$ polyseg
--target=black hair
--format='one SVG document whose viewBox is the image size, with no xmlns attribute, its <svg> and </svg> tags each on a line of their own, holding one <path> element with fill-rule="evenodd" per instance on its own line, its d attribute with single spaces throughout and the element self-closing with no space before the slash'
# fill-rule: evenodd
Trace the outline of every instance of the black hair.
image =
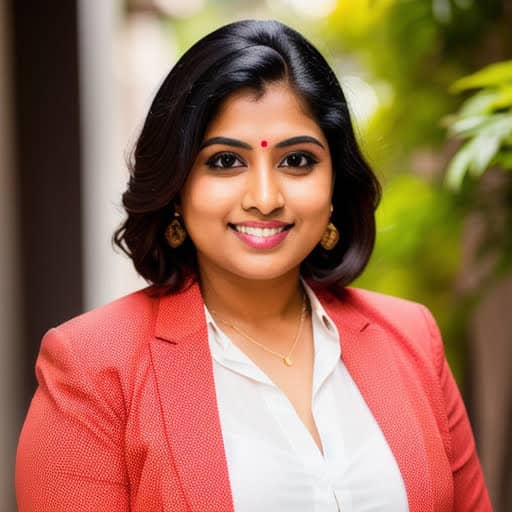
<svg viewBox="0 0 512 512">
<path fill-rule="evenodd" d="M 172 218 L 175 203 L 195 160 L 208 125 L 229 95 L 245 87 L 262 96 L 267 85 L 276 82 L 285 82 L 307 107 L 326 137 L 331 155 L 334 177 L 332 221 L 340 232 L 340 240 L 333 250 L 327 251 L 318 245 L 301 264 L 302 275 L 320 283 L 346 286 L 360 274 L 366 265 L 373 249 L 375 238 L 375 210 L 382 194 L 377 179 L 362 155 L 355 137 L 345 96 L 334 73 L 317 49 L 295 30 L 275 20 L 245 20 L 223 26 L 198 41 L 183 55 L 164 80 L 151 105 L 130 160 L 131 176 L 122 201 L 128 217 L 114 234 L 113 242 L 130 256 L 138 273 L 151 283 L 168 291 L 178 290 L 197 271 L 195 249 L 189 238 L 178 249 L 171 249 L 165 238 L 165 231 Z"/>
</svg>

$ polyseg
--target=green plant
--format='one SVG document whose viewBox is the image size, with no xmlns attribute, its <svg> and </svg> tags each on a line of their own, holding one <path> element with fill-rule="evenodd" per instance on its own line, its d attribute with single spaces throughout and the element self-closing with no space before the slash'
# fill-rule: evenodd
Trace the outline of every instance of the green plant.
<svg viewBox="0 0 512 512">
<path fill-rule="evenodd" d="M 512 170 L 512 61 L 505 61 L 490 65 L 470 75 L 460 79 L 453 84 L 452 91 L 456 93 L 476 89 L 477 91 L 466 100 L 456 114 L 445 118 L 449 136 L 464 140 L 463 144 L 450 162 L 446 175 L 446 182 L 449 187 L 455 190 L 459 190 L 467 173 L 478 178 L 488 169 L 493 166 L 498 166 L 505 170 Z"/>
</svg>

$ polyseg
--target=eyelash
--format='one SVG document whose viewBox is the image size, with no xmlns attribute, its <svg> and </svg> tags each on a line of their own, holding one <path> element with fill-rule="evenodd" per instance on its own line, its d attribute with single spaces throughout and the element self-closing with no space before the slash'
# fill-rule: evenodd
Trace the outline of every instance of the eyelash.
<svg viewBox="0 0 512 512">
<path fill-rule="evenodd" d="M 307 152 L 303 151 L 295 151 L 286 155 L 281 161 L 279 167 L 302 169 L 309 169 L 319 162 L 314 156 Z M 228 152 L 221 152 L 215 154 L 207 160 L 206 165 L 212 169 L 232 169 L 242 167 L 244 162 L 236 153 Z M 241 163 L 241 165 L 222 166 L 215 162 L 224 156 L 232 156 L 237 161 Z M 302 159 L 302 158 L 306 159 L 306 165 L 282 165 L 282 163 L 292 156 L 298 156 Z"/>
</svg>

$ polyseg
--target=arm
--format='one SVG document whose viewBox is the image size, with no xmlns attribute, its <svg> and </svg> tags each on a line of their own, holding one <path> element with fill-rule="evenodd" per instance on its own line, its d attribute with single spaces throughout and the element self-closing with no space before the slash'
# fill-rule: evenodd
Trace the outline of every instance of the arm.
<svg viewBox="0 0 512 512">
<path fill-rule="evenodd" d="M 424 307 L 423 312 L 431 334 L 432 345 L 438 376 L 443 398 L 449 432 L 449 444 L 446 448 L 452 471 L 454 488 L 454 512 L 491 512 L 492 508 L 477 453 L 473 435 L 465 407 L 459 391 L 447 362 L 439 330 L 430 312 Z"/>
<path fill-rule="evenodd" d="M 36 366 L 36 373 L 39 385 L 31 404 L 20 436 L 16 461 L 16 490 L 19 512 L 49 511 L 56 512 L 91 512 L 100 511 L 129 512 L 129 493 L 124 461 L 123 439 L 125 410 L 123 398 L 117 375 L 113 369 L 102 369 L 100 358 L 97 354 L 88 354 L 87 361 L 79 359 L 77 351 L 82 346 L 74 345 L 57 330 L 53 329 L 44 336 Z"/>
</svg>

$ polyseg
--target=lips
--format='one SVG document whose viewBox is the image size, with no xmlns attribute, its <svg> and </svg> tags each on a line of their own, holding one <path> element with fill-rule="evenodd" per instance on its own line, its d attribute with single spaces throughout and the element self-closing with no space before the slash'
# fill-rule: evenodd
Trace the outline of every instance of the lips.
<svg viewBox="0 0 512 512">
<path fill-rule="evenodd" d="M 286 237 L 293 224 L 273 221 L 267 222 L 258 222 L 230 223 L 229 226 L 239 238 L 252 248 L 263 249 L 270 249 L 275 247 L 281 243 Z"/>
</svg>

